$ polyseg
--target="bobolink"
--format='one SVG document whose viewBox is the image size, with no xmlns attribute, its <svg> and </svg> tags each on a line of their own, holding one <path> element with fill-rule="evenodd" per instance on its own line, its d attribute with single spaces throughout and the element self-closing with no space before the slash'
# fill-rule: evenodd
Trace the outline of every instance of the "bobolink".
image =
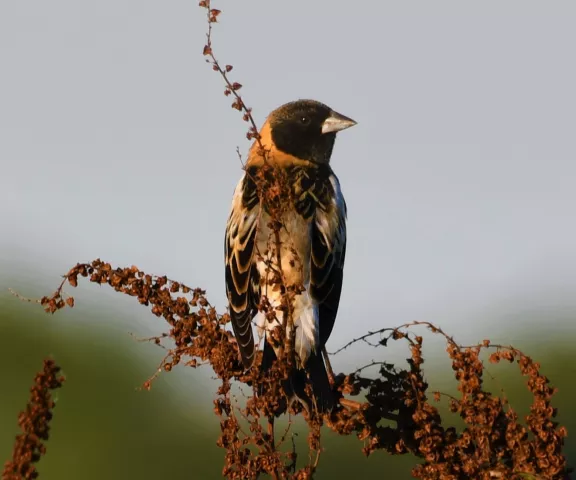
<svg viewBox="0 0 576 480">
<path fill-rule="evenodd" d="M 341 294 L 346 243 L 346 204 L 337 178 L 329 164 L 337 132 L 353 126 L 356 122 L 334 111 L 322 103 L 310 100 L 300 100 L 282 105 L 269 115 L 260 131 L 260 141 L 255 141 L 250 150 L 244 173 L 235 190 L 225 236 L 225 277 L 232 324 L 245 368 L 251 368 L 256 351 L 251 322 L 255 316 L 260 334 L 265 333 L 262 367 L 266 371 L 277 358 L 279 344 L 271 339 L 274 329 L 282 324 L 286 307 L 281 304 L 288 288 L 292 288 L 290 311 L 293 322 L 294 348 L 296 367 L 284 387 L 289 398 L 297 397 L 309 407 L 311 403 L 304 391 L 307 380 L 311 384 L 316 406 L 321 412 L 333 408 L 333 399 L 322 351 L 333 329 Z M 273 315 L 258 312 L 258 305 L 267 304 Z"/>
</svg>

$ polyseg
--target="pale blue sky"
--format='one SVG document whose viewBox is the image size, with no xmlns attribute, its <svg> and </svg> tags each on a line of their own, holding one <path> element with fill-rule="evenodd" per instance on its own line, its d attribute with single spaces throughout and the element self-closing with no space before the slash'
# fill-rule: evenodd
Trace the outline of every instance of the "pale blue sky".
<svg viewBox="0 0 576 480">
<path fill-rule="evenodd" d="M 370 2 L 227 0 L 213 4 L 224 11 L 214 33 L 214 48 L 221 61 L 235 65 L 232 79 L 245 85 L 242 91 L 259 125 L 270 110 L 287 101 L 312 97 L 357 120 L 359 125 L 339 135 L 332 161 L 349 206 L 348 251 L 340 315 L 329 345 L 335 347 L 355 333 L 417 319 L 435 321 L 457 335 L 484 338 L 486 322 L 523 326 L 535 320 L 570 323 L 576 310 L 576 225 L 573 214 L 576 203 L 576 69 L 574 60 L 576 5 L 573 1 L 376 1 Z M 195 1 L 104 0 L 98 1 L 0 2 L 0 260 L 43 259 L 42 278 L 54 281 L 73 263 L 98 257 L 119 265 L 132 265 L 206 288 L 214 304 L 224 308 L 223 233 L 232 193 L 241 172 L 235 149 L 247 152 L 246 126 L 223 93 L 223 84 L 202 58 L 206 19 Z"/>
</svg>

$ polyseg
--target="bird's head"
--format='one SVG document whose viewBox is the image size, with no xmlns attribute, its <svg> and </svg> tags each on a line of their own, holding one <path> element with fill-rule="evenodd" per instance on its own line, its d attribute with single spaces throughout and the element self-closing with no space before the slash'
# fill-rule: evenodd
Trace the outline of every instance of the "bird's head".
<svg viewBox="0 0 576 480">
<path fill-rule="evenodd" d="M 283 105 L 272 112 L 268 117 L 260 133 L 263 146 L 271 151 L 272 156 L 277 155 L 285 159 L 292 158 L 296 160 L 321 164 L 329 163 L 337 132 L 357 124 L 354 120 L 336 112 L 322 103 L 312 100 L 297 100 Z"/>
</svg>

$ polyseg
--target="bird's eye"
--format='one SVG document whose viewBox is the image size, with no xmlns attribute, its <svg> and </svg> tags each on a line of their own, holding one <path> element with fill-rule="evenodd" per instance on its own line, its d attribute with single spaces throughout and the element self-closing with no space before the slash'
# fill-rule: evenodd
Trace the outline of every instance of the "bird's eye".
<svg viewBox="0 0 576 480">
<path fill-rule="evenodd" d="M 308 125 L 310 122 L 310 117 L 306 116 L 302 116 L 301 118 L 300 116 L 300 122 L 304 125 Z"/>
</svg>

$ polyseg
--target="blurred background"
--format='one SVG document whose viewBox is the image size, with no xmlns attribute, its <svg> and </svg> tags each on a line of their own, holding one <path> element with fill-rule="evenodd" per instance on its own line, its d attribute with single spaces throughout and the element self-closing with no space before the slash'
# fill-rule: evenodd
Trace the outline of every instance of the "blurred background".
<svg viewBox="0 0 576 480">
<path fill-rule="evenodd" d="M 210 371 L 179 368 L 158 378 L 150 392 L 137 390 L 161 362 L 163 350 L 134 338 L 162 332 L 165 325 L 132 300 L 86 282 L 73 292 L 77 307 L 48 317 L 36 304 L 23 303 L 8 293 L 9 286 L 31 298 L 52 293 L 70 266 L 99 257 L 118 266 L 131 265 L 207 289 L 208 298 L 223 312 L 225 308 L 222 238 L 233 189 L 242 172 L 235 147 L 245 154 L 249 146 L 240 114 L 230 109 L 221 80 L 202 59 L 206 18 L 195 2 L 98 1 L 0 2 L 0 375 L 0 460 L 10 456 L 19 411 L 24 408 L 33 377 L 47 354 L 63 367 L 68 380 L 59 394 L 47 455 L 39 465 L 43 479 L 220 478 L 223 452 L 214 445 L 220 429 L 212 410 L 214 387 Z M 232 79 L 245 85 L 241 92 L 259 124 L 274 107 L 297 98 L 315 98 L 358 121 L 358 126 L 340 134 L 332 161 L 348 202 L 349 220 L 345 283 L 338 321 L 329 343 L 331 351 L 366 331 L 416 320 L 433 321 L 465 344 L 484 340 L 513 344 L 535 357 L 558 389 L 559 421 L 576 433 L 572 379 L 576 373 L 576 256 L 575 190 L 576 66 L 571 59 L 576 38 L 574 2 L 490 1 L 474 4 L 443 0 L 433 2 L 370 1 L 361 3 L 297 0 L 290 2 L 224 0 L 213 5 L 223 11 L 214 33 L 214 50 L 223 63 L 234 64 Z M 340 439 L 328 433 L 319 478 L 361 471 L 368 477 L 409 478 L 414 459 L 377 454 L 365 460 L 356 439 Z M 441 340 L 425 337 L 426 371 L 433 389 L 453 390 L 454 383 Z M 525 384 L 514 366 L 488 366 L 494 392 L 503 389 L 522 413 L 528 408 Z M 335 369 L 341 372 L 383 356 L 400 365 L 407 355 L 399 344 L 379 350 L 353 348 L 332 359 Z M 576 463 L 576 443 L 570 434 L 566 449 L 572 464 Z"/>
</svg>

